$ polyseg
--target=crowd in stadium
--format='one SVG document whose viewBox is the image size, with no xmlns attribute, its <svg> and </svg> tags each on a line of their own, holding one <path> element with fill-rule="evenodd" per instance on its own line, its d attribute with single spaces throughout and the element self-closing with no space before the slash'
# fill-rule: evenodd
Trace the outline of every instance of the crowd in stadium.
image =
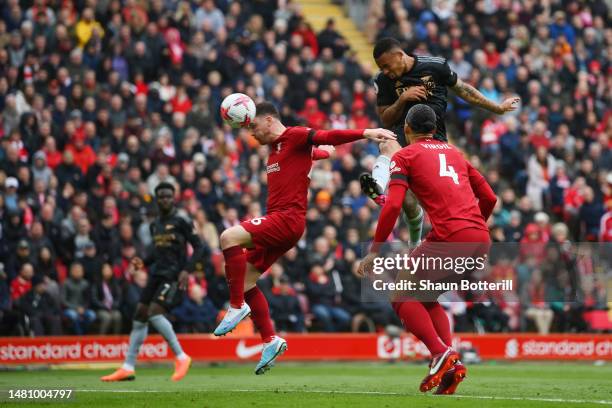
<svg viewBox="0 0 612 408">
<path fill-rule="evenodd" d="M 152 241 L 148 226 L 155 214 L 152 191 L 161 180 L 176 184 L 180 209 L 190 216 L 207 248 L 206 259 L 192 275 L 184 302 L 170 314 L 179 332 L 211 332 L 228 299 L 218 235 L 227 228 L 265 213 L 267 149 L 258 146 L 246 129 L 234 130 L 222 124 L 218 111 L 221 100 L 232 92 L 245 92 L 256 101 L 269 100 L 279 108 L 285 125 L 303 124 L 315 128 L 361 128 L 378 126 L 372 65 L 360 63 L 331 19 L 323 31 L 315 33 L 291 0 L 96 1 L 6 0 L 0 14 L 0 334 L 43 335 L 126 332 L 148 274 L 129 263 L 135 255 L 143 257 Z M 605 264 L 588 255 L 599 249 L 575 244 L 612 242 L 612 35 L 605 1 L 506 1 L 390 0 L 371 12 L 373 37 L 393 36 L 414 53 L 444 56 L 458 76 L 495 101 L 516 93 L 523 99 L 519 111 L 499 117 L 471 107 L 449 93 L 448 134 L 488 179 L 500 200 L 489 222 L 493 241 L 520 245 L 520 257 L 499 257 L 492 269 L 497 276 L 519 278 L 521 285 L 505 298 L 473 303 L 450 298 L 446 303 L 458 330 L 592 331 L 584 312 L 606 310 Z M 380 209 L 360 192 L 359 173 L 370 171 L 379 148 L 363 142 L 337 148 L 331 159 L 314 163 L 305 237 L 260 281 L 279 331 L 331 331 L 376 330 L 398 322 L 389 304 L 361 302 L 361 281 L 355 274 L 363 243 L 371 241 Z M 408 231 L 400 224 L 394 238 L 407 241 Z M 549 302 L 550 292 L 562 292 Z M 562 301 L 567 291 L 573 302 Z"/>
</svg>

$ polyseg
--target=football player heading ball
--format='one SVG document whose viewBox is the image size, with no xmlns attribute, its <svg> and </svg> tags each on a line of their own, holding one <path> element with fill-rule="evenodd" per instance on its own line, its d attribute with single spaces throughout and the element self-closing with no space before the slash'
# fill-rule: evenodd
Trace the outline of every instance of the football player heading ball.
<svg viewBox="0 0 612 408">
<path fill-rule="evenodd" d="M 424 104 L 434 111 L 436 119 L 436 128 L 433 138 L 446 142 L 447 138 L 444 120 L 447 107 L 448 87 L 460 98 L 471 104 L 500 115 L 517 109 L 520 98 L 516 97 L 507 98 L 500 104 L 488 99 L 472 86 L 458 78 L 456 73 L 452 71 L 445 58 L 407 54 L 395 38 L 383 38 L 376 43 L 373 52 L 374 59 L 381 71 L 375 78 L 375 87 L 377 91 L 377 111 L 384 127 L 393 131 L 399 135 L 403 134 L 404 119 L 409 109 L 417 104 Z M 382 146 L 380 155 L 377 159 L 371 175 L 365 173 L 360 179 L 364 193 L 380 205 L 384 204 L 381 197 L 386 190 L 389 180 L 389 166 L 392 153 Z M 404 212 L 410 232 L 411 243 L 415 245 L 419 243 L 422 234 L 423 210 L 410 192 L 404 204 Z M 406 142 L 401 136 L 398 141 L 404 146 Z"/>
<path fill-rule="evenodd" d="M 225 272 L 230 291 L 230 306 L 222 321 L 213 333 L 219 337 L 232 331 L 240 321 L 250 315 L 264 343 L 261 359 L 255 370 L 256 375 L 263 374 L 270 368 L 275 359 L 287 349 L 286 341 L 275 335 L 266 298 L 256 285 L 256 281 L 273 263 L 298 242 L 305 229 L 308 192 L 314 145 L 338 145 L 364 139 L 368 139 L 378 142 L 395 140 L 395 136 L 391 131 L 383 129 L 331 130 L 317 130 L 304 127 L 285 127 L 281 122 L 277 109 L 269 101 L 257 104 L 255 117 L 248 127 L 259 144 L 270 146 L 266 170 L 268 179 L 267 212 L 264 216 L 245 221 L 224 231 L 220 237 L 225 263 Z"/>
</svg>

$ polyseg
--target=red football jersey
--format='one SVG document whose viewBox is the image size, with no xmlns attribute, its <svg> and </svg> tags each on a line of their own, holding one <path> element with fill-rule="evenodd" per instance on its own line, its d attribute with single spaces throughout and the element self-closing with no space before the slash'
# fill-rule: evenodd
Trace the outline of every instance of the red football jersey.
<svg viewBox="0 0 612 408">
<path fill-rule="evenodd" d="M 312 164 L 312 145 L 308 139 L 310 128 L 302 127 L 288 127 L 281 136 L 268 146 L 270 150 L 266 169 L 268 184 L 267 213 L 285 210 L 296 210 L 305 214 L 307 207 L 307 194 L 310 181 L 309 176 Z"/>
<path fill-rule="evenodd" d="M 438 239 L 443 240 L 453 233 L 466 228 L 488 229 L 478 204 L 477 198 L 472 187 L 482 180 L 481 176 L 462 155 L 459 150 L 445 142 L 428 138 L 419 140 L 402 149 L 393 156 L 390 166 L 391 180 L 389 185 L 398 184 L 403 184 L 411 189 L 429 216 L 432 226 L 432 235 Z"/>
</svg>

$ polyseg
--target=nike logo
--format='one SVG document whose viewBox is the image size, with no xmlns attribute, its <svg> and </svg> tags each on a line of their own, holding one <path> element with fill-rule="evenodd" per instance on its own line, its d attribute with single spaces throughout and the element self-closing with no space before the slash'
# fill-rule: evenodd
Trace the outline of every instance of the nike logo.
<svg viewBox="0 0 612 408">
<path fill-rule="evenodd" d="M 446 350 L 446 351 L 438 360 L 435 365 L 432 365 L 429 374 L 432 375 L 438 372 L 442 364 L 451 350 L 450 348 Z"/>
<path fill-rule="evenodd" d="M 252 346 L 246 346 L 246 342 L 242 339 L 238 344 L 236 348 L 236 354 L 239 358 L 243 359 L 247 359 L 251 357 L 260 353 L 263 348 L 263 344 L 259 344 Z"/>
</svg>

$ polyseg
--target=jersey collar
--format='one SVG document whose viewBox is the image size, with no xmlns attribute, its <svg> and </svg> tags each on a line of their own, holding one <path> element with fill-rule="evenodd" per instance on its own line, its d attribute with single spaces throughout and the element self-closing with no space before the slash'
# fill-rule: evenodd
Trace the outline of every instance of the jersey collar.
<svg viewBox="0 0 612 408">
<path fill-rule="evenodd" d="M 414 62 L 411 68 L 401 76 L 406 75 L 412 72 L 415 68 L 418 63 L 418 59 L 416 55 L 412 54 L 408 54 L 408 56 L 412 57 L 414 60 Z"/>
<path fill-rule="evenodd" d="M 414 141 L 416 142 L 413 143 L 426 143 L 437 142 L 441 142 L 433 137 L 428 137 L 426 138 L 420 138 Z"/>
</svg>

